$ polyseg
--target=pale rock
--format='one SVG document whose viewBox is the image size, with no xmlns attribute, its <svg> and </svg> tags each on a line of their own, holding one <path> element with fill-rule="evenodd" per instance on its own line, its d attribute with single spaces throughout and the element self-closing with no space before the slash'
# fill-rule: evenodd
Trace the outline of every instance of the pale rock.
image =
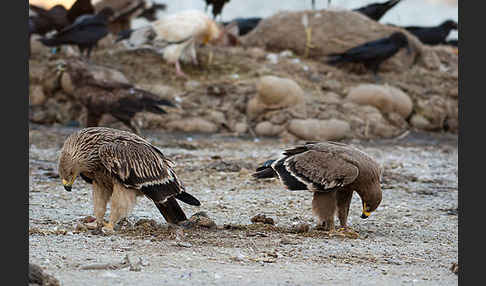
<svg viewBox="0 0 486 286">
<path fill-rule="evenodd" d="M 293 106 L 304 102 L 304 92 L 300 86 L 294 81 L 292 79 L 282 78 L 274 76 L 264 76 L 259 79 L 256 86 L 258 94 L 258 99 L 269 108 L 279 108 Z"/>
<path fill-rule="evenodd" d="M 285 129 L 281 126 L 277 125 L 275 125 L 267 121 L 265 121 L 258 123 L 255 127 L 255 133 L 260 136 L 275 136 L 279 135 L 282 130 Z"/>
<path fill-rule="evenodd" d="M 166 125 L 168 129 L 172 130 L 176 130 L 186 132 L 192 132 L 213 133 L 218 131 L 218 127 L 213 123 L 209 121 L 202 118 L 196 117 L 191 117 L 193 118 L 188 118 L 180 120 L 170 122 Z"/>
<path fill-rule="evenodd" d="M 32 105 L 42 105 L 46 100 L 47 99 L 45 95 L 41 86 L 37 85 L 32 85 L 31 87 L 30 85 L 29 96 L 29 104 Z"/>
<path fill-rule="evenodd" d="M 407 118 L 411 113 L 413 109 L 413 103 L 408 95 L 399 89 L 392 86 L 386 85 L 366 84 L 362 84 L 352 88 L 351 88 L 345 100 L 348 101 L 363 105 L 369 105 L 374 106 L 384 113 L 390 113 L 395 112 L 399 114 L 404 118 Z"/>
<path fill-rule="evenodd" d="M 304 140 L 338 140 L 344 138 L 351 131 L 349 123 L 345 121 L 336 119 L 323 120 L 313 119 L 292 119 L 287 128 L 289 132 Z"/>
</svg>

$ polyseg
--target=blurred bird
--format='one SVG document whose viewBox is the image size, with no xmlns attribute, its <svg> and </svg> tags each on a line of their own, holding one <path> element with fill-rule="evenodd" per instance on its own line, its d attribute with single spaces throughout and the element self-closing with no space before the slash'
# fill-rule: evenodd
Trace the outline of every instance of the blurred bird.
<svg viewBox="0 0 486 286">
<path fill-rule="evenodd" d="M 222 10 L 225 4 L 231 1 L 229 0 L 205 0 L 206 4 L 205 11 L 207 12 L 209 6 L 212 5 L 212 9 L 213 19 L 214 19 L 219 15 L 221 15 Z"/>
<path fill-rule="evenodd" d="M 366 16 L 373 20 L 378 21 L 392 8 L 402 0 L 389 0 L 389 1 L 382 3 L 376 3 L 370 4 L 360 8 L 354 9 L 352 10 L 361 13 Z"/>
<path fill-rule="evenodd" d="M 152 27 L 157 35 L 153 42 L 156 50 L 163 55 L 163 57 L 167 62 L 175 65 L 177 76 L 187 77 L 181 70 L 179 60 L 185 51 L 189 51 L 193 64 L 197 65 L 199 64 L 197 59 L 195 45 L 200 43 L 204 44 L 221 42 L 224 38 L 225 32 L 218 24 L 202 11 L 194 10 L 187 10 L 166 16 L 152 23 Z M 212 52 L 210 52 L 209 63 L 211 63 L 212 57 Z M 167 44 L 171 42 L 178 42 L 178 44 Z"/>
<path fill-rule="evenodd" d="M 262 19 L 261 17 L 252 17 L 248 18 L 236 18 L 230 21 L 224 22 L 221 23 L 225 26 L 235 22 L 238 28 L 238 36 L 242 36 L 245 35 L 254 29 L 259 23 Z"/>
<path fill-rule="evenodd" d="M 123 123 L 135 133 L 140 134 L 139 129 L 132 122 L 132 118 L 139 112 L 145 111 L 157 114 L 166 114 L 165 110 L 158 106 L 163 105 L 171 107 L 177 106 L 169 100 L 162 99 L 157 95 L 142 89 L 137 88 L 131 84 L 111 79 L 99 79 L 91 72 L 97 67 L 88 64 L 82 61 L 73 59 L 68 62 L 63 61 L 58 64 L 56 68 L 60 79 L 65 73 L 68 77 L 68 81 L 74 86 L 73 93 L 73 99 L 82 105 L 87 108 L 87 127 L 96 127 L 104 114 L 109 114 Z"/>
<path fill-rule="evenodd" d="M 145 6 L 147 7 L 143 8 L 139 15 L 135 18 L 144 18 L 149 21 L 152 22 L 156 20 L 157 20 L 157 18 L 156 14 L 158 11 L 162 11 L 166 10 L 167 6 L 166 4 L 162 4 L 151 2 L 150 2 Z"/>
<path fill-rule="evenodd" d="M 365 43 L 347 50 L 341 53 L 334 53 L 327 56 L 331 57 L 327 60 L 327 64 L 334 65 L 341 63 L 363 63 L 366 68 L 373 71 L 376 80 L 380 79 L 377 74 L 379 67 L 382 62 L 396 54 L 401 48 L 406 47 L 409 55 L 411 52 L 409 44 L 406 36 L 400 32 L 395 32 L 388 37 Z"/>
<path fill-rule="evenodd" d="M 458 39 L 452 39 L 447 41 L 446 40 L 446 45 L 455 46 L 453 47 L 458 47 Z"/>
<path fill-rule="evenodd" d="M 108 26 L 109 31 L 113 34 L 116 34 L 123 30 L 126 30 L 130 28 L 131 20 L 135 18 L 139 17 L 143 14 L 146 9 L 150 9 L 144 13 L 149 15 L 148 17 L 155 17 L 155 13 L 151 16 L 150 7 L 154 7 L 153 3 L 147 0 L 102 0 L 97 2 L 94 6 L 96 11 L 100 11 L 106 7 L 111 7 L 114 11 L 114 15 L 110 19 Z M 155 7 L 165 7 L 165 5 L 159 4 L 153 8 L 157 10 Z"/>
<path fill-rule="evenodd" d="M 29 55 L 30 53 L 30 39 L 32 34 L 37 34 L 44 37 L 48 32 L 55 31 L 59 32 L 66 27 L 72 24 L 78 16 L 85 14 L 90 14 L 94 12 L 94 8 L 91 4 L 90 0 L 77 0 L 68 10 L 63 6 L 59 4 L 54 6 L 49 9 L 45 9 L 39 6 L 29 4 L 29 9 L 35 13 L 35 15 L 29 16 Z"/>
<path fill-rule="evenodd" d="M 86 58 L 89 59 L 92 50 L 97 44 L 97 42 L 108 34 L 108 30 L 107 25 L 109 17 L 113 15 L 113 9 L 109 7 L 106 7 L 95 15 L 83 15 L 77 18 L 72 25 L 68 26 L 49 38 L 44 37 L 39 40 L 45 45 L 49 47 L 55 47 L 63 45 L 77 45 L 82 57 L 86 49 Z"/>
<path fill-rule="evenodd" d="M 417 37 L 422 43 L 430 45 L 447 44 L 446 40 L 451 30 L 458 30 L 458 23 L 452 20 L 447 20 L 437 26 L 427 27 L 410 26 L 402 27 Z"/>
</svg>

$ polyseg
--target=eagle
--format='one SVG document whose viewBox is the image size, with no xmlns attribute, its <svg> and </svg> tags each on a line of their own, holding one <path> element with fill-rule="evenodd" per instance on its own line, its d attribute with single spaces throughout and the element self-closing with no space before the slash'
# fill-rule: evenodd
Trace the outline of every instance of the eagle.
<svg viewBox="0 0 486 286">
<path fill-rule="evenodd" d="M 112 233 L 117 222 L 128 215 L 135 205 L 138 196 L 144 196 L 151 199 L 167 222 L 171 225 L 177 226 L 188 219 L 177 200 L 195 206 L 200 206 L 200 201 L 188 193 L 173 169 L 175 165 L 173 161 L 166 157 L 159 148 L 137 135 L 127 131 L 102 127 L 92 127 L 82 129 L 70 135 L 65 141 L 60 154 L 58 165 L 59 176 L 66 191 L 71 191 L 72 186 L 78 176 L 88 183 L 92 185 L 94 210 L 97 225 L 101 227 L 103 232 Z M 107 203 L 111 200 L 111 206 L 109 220 L 106 224 L 104 220 Z"/>
<path fill-rule="evenodd" d="M 382 192 L 380 183 L 381 175 L 380 165 L 368 155 L 354 147 L 336 142 L 328 141 L 326 142 L 310 142 L 284 151 L 282 158 L 275 160 L 268 160 L 251 175 L 257 179 L 266 178 L 277 178 L 285 185 L 288 190 L 307 190 L 313 192 L 312 210 L 318 221 L 318 227 L 334 232 L 334 217 L 336 212 L 342 228 L 347 228 L 347 220 L 353 192 L 356 191 L 362 200 L 362 219 L 368 218 L 371 214 L 380 205 L 382 198 Z"/>
<path fill-rule="evenodd" d="M 174 103 L 167 99 L 161 98 L 157 95 L 145 90 L 137 88 L 132 84 L 113 79 L 99 78 L 93 71 L 101 67 L 76 59 L 72 59 L 68 61 L 60 61 L 56 67 L 59 73 L 60 78 L 70 82 L 74 88 L 71 92 L 73 99 L 85 107 L 87 111 L 87 127 L 96 127 L 104 114 L 109 114 L 120 121 L 136 134 L 140 134 L 140 130 L 132 121 L 133 117 L 139 112 L 145 111 L 157 114 L 164 114 L 167 112 L 158 105 L 162 105 L 172 107 L 177 107 Z M 105 66 L 101 68 L 107 69 Z"/>
</svg>

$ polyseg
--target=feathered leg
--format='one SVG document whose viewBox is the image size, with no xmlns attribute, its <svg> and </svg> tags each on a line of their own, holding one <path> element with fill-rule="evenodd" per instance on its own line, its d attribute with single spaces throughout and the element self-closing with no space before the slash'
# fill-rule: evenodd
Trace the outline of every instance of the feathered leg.
<svg viewBox="0 0 486 286">
<path fill-rule="evenodd" d="M 111 206 L 109 223 L 102 228 L 103 232 L 108 234 L 114 232 L 114 227 L 121 219 L 126 217 L 133 209 L 136 203 L 136 191 L 126 188 L 119 184 L 115 184 L 113 188 L 113 193 L 111 197 Z"/>
<path fill-rule="evenodd" d="M 314 192 L 312 204 L 312 211 L 314 215 L 318 218 L 318 227 L 322 227 L 325 230 L 334 231 L 334 217 L 336 210 L 337 205 L 336 202 L 336 192 L 330 192 L 324 193 Z"/>
<path fill-rule="evenodd" d="M 93 197 L 94 213 L 96 220 L 97 226 L 101 227 L 105 225 L 104 220 L 104 216 L 106 212 L 106 207 L 109 200 L 113 191 L 106 189 L 99 185 L 94 181 L 93 182 Z"/>
<path fill-rule="evenodd" d="M 350 205 L 352 198 L 353 191 L 349 191 L 338 191 L 337 196 L 337 200 L 338 216 L 340 223 L 341 228 L 347 228 L 347 221 Z"/>
</svg>

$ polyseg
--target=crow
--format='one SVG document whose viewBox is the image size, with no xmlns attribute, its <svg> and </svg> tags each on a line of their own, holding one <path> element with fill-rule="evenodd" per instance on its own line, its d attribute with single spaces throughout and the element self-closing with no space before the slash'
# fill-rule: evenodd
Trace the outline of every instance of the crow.
<svg viewBox="0 0 486 286">
<path fill-rule="evenodd" d="M 410 47 L 406 36 L 400 32 L 395 32 L 389 36 L 373 41 L 365 43 L 347 50 L 342 53 L 335 53 L 327 55 L 331 58 L 327 59 L 327 64 L 334 65 L 341 63 L 353 62 L 354 63 L 363 63 L 366 68 L 373 71 L 376 80 L 380 79 L 377 75 L 379 67 L 382 62 L 396 54 L 402 47 L 406 47 L 409 55 L 411 52 Z"/>
<path fill-rule="evenodd" d="M 66 27 L 72 24 L 79 15 L 94 13 L 94 8 L 91 4 L 91 0 L 78 0 L 67 10 L 63 5 L 56 5 L 48 10 L 29 3 L 29 8 L 37 15 L 29 16 L 29 56 L 30 54 L 30 39 L 32 34 L 37 34 L 44 37 L 48 32 L 55 31 L 59 32 Z"/>
<path fill-rule="evenodd" d="M 144 18 L 149 21 L 152 22 L 156 20 L 157 20 L 156 13 L 159 9 L 161 11 L 166 10 L 167 6 L 166 4 L 150 3 L 152 4 L 148 7 L 143 9 L 139 15 L 135 18 Z"/>
<path fill-rule="evenodd" d="M 41 38 L 40 40 L 45 46 L 52 47 L 63 45 L 77 45 L 82 56 L 84 55 L 84 51 L 87 50 L 86 57 L 88 60 L 92 49 L 96 46 L 98 41 L 107 35 L 109 31 L 107 27 L 108 19 L 115 13 L 111 7 L 105 7 L 98 13 L 79 16 L 72 25 L 68 26 L 49 38 L 45 37 Z"/>
<path fill-rule="evenodd" d="M 229 2 L 231 0 L 205 0 L 206 4 L 205 11 L 207 11 L 208 7 L 208 6 L 212 5 L 212 9 L 213 19 L 214 19 L 219 15 L 220 15 L 225 4 Z"/>
<path fill-rule="evenodd" d="M 262 19 L 261 17 L 252 17 L 248 18 L 236 18 L 230 21 L 226 22 L 222 22 L 222 23 L 225 27 L 231 23 L 235 22 L 238 28 L 238 35 L 241 36 L 245 35 L 254 29 L 259 23 Z"/>
<path fill-rule="evenodd" d="M 449 34 L 451 30 L 458 30 L 458 23 L 452 20 L 447 20 L 437 26 L 427 27 L 410 26 L 402 27 L 417 37 L 422 43 L 430 45 L 447 44 L 446 39 Z"/>
<path fill-rule="evenodd" d="M 392 8 L 402 0 L 389 0 L 389 1 L 382 3 L 375 3 L 364 6 L 360 8 L 354 9 L 353 10 L 353 11 L 361 13 L 366 16 L 373 20 L 378 21 Z"/>
</svg>

